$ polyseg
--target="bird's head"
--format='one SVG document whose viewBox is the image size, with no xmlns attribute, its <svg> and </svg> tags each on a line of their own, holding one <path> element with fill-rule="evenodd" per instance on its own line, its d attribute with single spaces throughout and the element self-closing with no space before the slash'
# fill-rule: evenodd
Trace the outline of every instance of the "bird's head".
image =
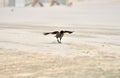
<svg viewBox="0 0 120 78">
<path fill-rule="evenodd" d="M 63 29 L 62 31 L 61 29 L 60 33 L 64 33 Z"/>
</svg>

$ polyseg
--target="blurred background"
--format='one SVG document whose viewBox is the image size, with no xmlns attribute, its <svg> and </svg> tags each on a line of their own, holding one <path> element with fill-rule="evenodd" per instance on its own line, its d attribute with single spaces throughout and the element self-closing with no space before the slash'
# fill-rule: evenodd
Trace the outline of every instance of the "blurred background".
<svg viewBox="0 0 120 78">
<path fill-rule="evenodd" d="M 53 23 L 51 24 L 80 24 L 97 25 L 120 25 L 120 0 L 0 0 L 0 21 L 1 23 L 12 22 L 32 23 L 37 23 L 41 24 L 42 23 L 49 24 Z"/>
<path fill-rule="evenodd" d="M 120 0 L 0 0 L 0 7 L 37 7 L 52 6 L 57 6 L 55 5 L 59 6 L 63 5 L 64 6 L 74 6 L 87 5 L 91 5 L 89 4 L 94 5 L 119 5 L 120 4 Z"/>
<path fill-rule="evenodd" d="M 0 0 L 0 7 L 24 7 L 31 6 L 32 7 L 39 6 L 43 7 L 43 6 L 48 4 L 48 5 L 52 6 L 57 5 L 68 5 L 68 6 L 72 5 L 73 2 L 79 2 L 82 0 Z"/>
</svg>

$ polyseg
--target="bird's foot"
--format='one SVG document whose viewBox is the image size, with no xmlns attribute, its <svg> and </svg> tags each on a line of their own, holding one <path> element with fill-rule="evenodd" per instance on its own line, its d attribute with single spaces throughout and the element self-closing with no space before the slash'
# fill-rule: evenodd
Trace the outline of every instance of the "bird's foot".
<svg viewBox="0 0 120 78">
<path fill-rule="evenodd" d="M 62 44 L 60 43 L 62 42 L 58 41 L 59 44 Z"/>
</svg>

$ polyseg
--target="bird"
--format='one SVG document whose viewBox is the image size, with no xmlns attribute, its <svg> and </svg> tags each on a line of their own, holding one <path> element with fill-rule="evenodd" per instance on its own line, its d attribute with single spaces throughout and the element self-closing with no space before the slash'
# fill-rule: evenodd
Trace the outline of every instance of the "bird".
<svg viewBox="0 0 120 78">
<path fill-rule="evenodd" d="M 44 35 L 53 34 L 54 34 L 56 38 L 58 43 L 61 43 L 61 41 L 65 33 L 69 33 L 70 34 L 74 32 L 72 31 L 66 31 L 60 30 L 62 31 L 56 31 L 43 33 Z"/>
</svg>

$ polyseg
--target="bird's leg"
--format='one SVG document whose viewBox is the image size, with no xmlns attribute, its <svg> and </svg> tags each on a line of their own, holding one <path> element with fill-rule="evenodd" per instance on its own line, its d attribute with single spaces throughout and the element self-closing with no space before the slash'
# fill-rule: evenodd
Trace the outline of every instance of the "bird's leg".
<svg viewBox="0 0 120 78">
<path fill-rule="evenodd" d="M 60 44 L 61 42 L 62 36 L 61 38 L 60 36 Z"/>
<path fill-rule="evenodd" d="M 59 38 L 59 43 L 61 43 L 61 40 Z"/>
<path fill-rule="evenodd" d="M 57 42 L 60 43 L 61 43 L 58 38 L 57 37 Z"/>
</svg>

